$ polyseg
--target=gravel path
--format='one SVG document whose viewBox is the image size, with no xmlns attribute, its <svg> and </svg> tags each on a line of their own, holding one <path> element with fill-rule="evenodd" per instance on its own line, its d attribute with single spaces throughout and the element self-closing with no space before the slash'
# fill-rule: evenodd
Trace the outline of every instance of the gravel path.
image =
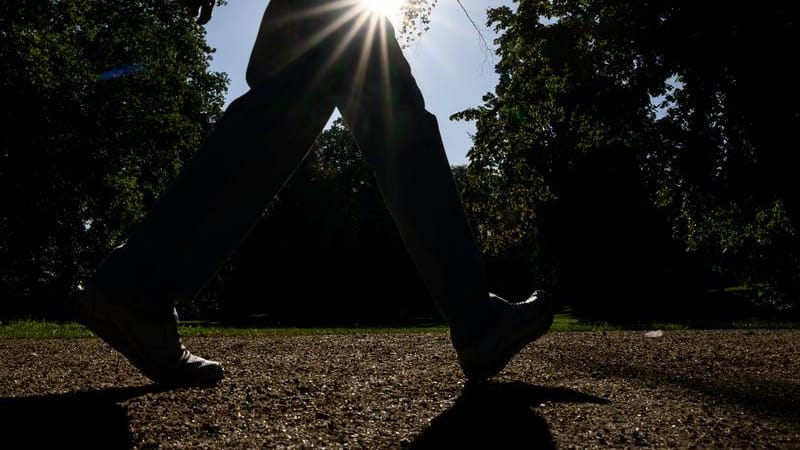
<svg viewBox="0 0 800 450">
<path fill-rule="evenodd" d="M 160 390 L 134 371 L 123 359 L 98 340 L 0 340 L 0 448 L 406 448 L 417 449 L 462 448 L 800 448 L 800 331 L 680 331 L 649 339 L 641 332 L 553 333 L 527 348 L 491 383 L 466 387 L 445 334 L 226 338 L 194 338 L 185 341 L 196 353 L 224 361 L 227 377 L 217 388 Z"/>
</svg>

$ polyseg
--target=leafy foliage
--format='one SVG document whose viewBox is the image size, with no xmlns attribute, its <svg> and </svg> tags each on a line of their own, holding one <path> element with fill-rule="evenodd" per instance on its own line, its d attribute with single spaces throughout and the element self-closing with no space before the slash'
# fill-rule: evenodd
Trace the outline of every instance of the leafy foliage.
<svg viewBox="0 0 800 450">
<path fill-rule="evenodd" d="M 401 20 L 399 34 L 402 44 L 408 45 L 430 28 L 430 18 L 438 0 L 404 0 L 401 6 Z"/>
<path fill-rule="evenodd" d="M 800 123 L 796 68 L 789 62 L 798 49 L 796 2 L 775 0 L 754 5 L 723 1 L 673 2 L 519 0 L 516 11 L 506 7 L 490 10 L 489 21 L 501 34 L 498 43 L 500 81 L 494 94 L 487 94 L 483 105 L 455 115 L 458 119 L 477 120 L 477 133 L 468 172 L 467 204 L 486 248 L 495 254 L 524 249 L 536 262 L 538 280 L 565 290 L 574 301 L 600 305 L 620 303 L 624 309 L 646 298 L 670 297 L 677 282 L 683 290 L 717 289 L 745 285 L 751 295 L 780 308 L 797 299 L 800 271 L 797 227 L 800 222 L 800 204 L 794 175 L 792 135 Z"/>
<path fill-rule="evenodd" d="M 0 64 L 4 69 L 0 92 L 5 106 L 0 121 L 0 187 L 3 193 L 0 203 L 0 292 L 6 313 L 23 304 L 27 313 L 38 312 L 31 302 L 55 314 L 63 310 L 64 300 L 140 217 L 186 160 L 190 158 L 222 107 L 226 76 L 207 71 L 212 50 L 205 44 L 202 30 L 173 2 L 157 0 L 117 1 L 21 0 L 0 5 Z"/>
</svg>

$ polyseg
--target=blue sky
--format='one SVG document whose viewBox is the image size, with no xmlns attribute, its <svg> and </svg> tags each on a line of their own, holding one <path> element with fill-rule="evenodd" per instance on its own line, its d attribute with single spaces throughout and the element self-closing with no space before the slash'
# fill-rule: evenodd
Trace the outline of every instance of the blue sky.
<svg viewBox="0 0 800 450">
<path fill-rule="evenodd" d="M 474 124 L 448 120 L 451 114 L 482 103 L 480 98 L 487 92 L 493 91 L 498 79 L 493 68 L 496 61 L 493 52 L 487 52 L 482 46 L 477 33 L 455 0 L 440 0 L 433 14 L 431 29 L 421 40 L 405 50 L 415 77 L 425 97 L 427 109 L 437 116 L 450 163 L 454 165 L 467 163 L 466 154 L 471 145 L 470 134 L 474 132 Z M 247 91 L 244 74 L 252 45 L 267 1 L 246 0 L 234 2 L 215 10 L 214 19 L 206 26 L 208 44 L 217 50 L 211 65 L 212 70 L 226 72 L 231 79 L 226 104 Z M 461 0 L 469 13 L 482 30 L 491 47 L 495 36 L 485 25 L 487 8 L 503 5 L 513 6 L 511 0 Z"/>
</svg>

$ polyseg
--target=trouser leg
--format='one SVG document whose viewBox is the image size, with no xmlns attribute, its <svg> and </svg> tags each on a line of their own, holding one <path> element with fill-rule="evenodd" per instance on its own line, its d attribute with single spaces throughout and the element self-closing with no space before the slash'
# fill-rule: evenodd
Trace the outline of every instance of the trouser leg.
<svg viewBox="0 0 800 450">
<path fill-rule="evenodd" d="M 444 150 L 435 116 L 426 111 L 423 99 L 388 21 L 382 21 L 375 27 L 378 31 L 371 40 L 371 46 L 363 50 L 370 42 L 356 42 L 350 56 L 354 75 L 344 95 L 337 104 L 353 133 L 360 150 L 376 175 L 377 183 L 408 250 L 441 313 L 449 323 L 455 341 L 482 320 L 488 306 L 488 289 L 483 259 L 467 221 Z"/>
<path fill-rule="evenodd" d="M 100 288 L 134 300 L 144 299 L 191 298 L 203 287 L 252 228 L 268 204 L 300 162 L 332 113 L 334 106 L 325 93 L 307 90 L 308 80 L 315 75 L 313 70 L 302 70 L 302 64 L 287 76 L 274 76 L 255 87 L 231 104 L 201 147 L 176 180 L 159 199 L 142 223 L 135 228 L 124 246 L 114 251 L 98 269 L 94 280 Z"/>
<path fill-rule="evenodd" d="M 455 340 L 470 333 L 486 314 L 488 307 L 488 289 L 483 259 L 469 227 L 446 157 L 435 117 L 425 110 L 424 101 L 388 21 L 365 12 L 357 0 L 272 0 L 273 15 L 265 15 L 262 27 L 271 38 L 257 41 L 248 73 L 249 80 L 265 76 L 305 53 L 309 43 L 324 40 L 324 51 L 319 53 L 317 74 L 309 86 L 326 85 L 337 92 L 337 103 L 367 161 L 375 173 L 378 186 L 403 240 L 438 308 L 450 325 Z M 275 47 L 282 49 L 279 55 L 273 51 Z"/>
<path fill-rule="evenodd" d="M 341 2 L 306 1 L 315 14 L 294 14 L 289 1 L 273 0 L 265 16 L 248 70 L 248 80 L 254 88 L 231 105 L 197 155 L 129 239 L 127 245 L 110 256 L 95 276 L 101 288 L 131 293 L 138 297 L 191 297 L 201 288 L 249 231 L 265 207 L 308 149 L 333 109 L 328 92 L 337 91 L 337 102 L 376 178 L 379 187 L 406 246 L 442 315 L 446 318 L 456 339 L 481 318 L 487 308 L 488 290 L 482 257 L 470 230 L 446 158 L 435 117 L 425 110 L 424 101 L 387 21 L 362 20 L 352 9 L 337 11 Z M 271 54 L 268 45 L 285 50 Z"/>
<path fill-rule="evenodd" d="M 268 204 L 300 162 L 333 111 L 334 103 L 325 71 L 321 71 L 321 61 L 328 60 L 341 27 L 330 26 L 352 18 L 352 1 L 292 0 L 271 0 L 265 12 L 247 70 L 247 80 L 251 90 L 231 104 L 192 160 L 158 201 L 141 224 L 134 229 L 125 245 L 112 252 L 97 270 L 93 281 L 103 290 L 134 300 L 144 299 L 191 298 L 206 284 L 226 258 L 245 237 Z"/>
</svg>

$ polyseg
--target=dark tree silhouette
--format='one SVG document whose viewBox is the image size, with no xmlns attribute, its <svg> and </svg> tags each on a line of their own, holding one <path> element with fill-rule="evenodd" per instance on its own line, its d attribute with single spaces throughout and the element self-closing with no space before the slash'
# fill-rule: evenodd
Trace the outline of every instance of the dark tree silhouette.
<svg viewBox="0 0 800 450">
<path fill-rule="evenodd" d="M 496 255 L 520 250 L 532 257 L 531 274 L 556 287 L 565 297 L 584 307 L 621 312 L 667 303 L 673 309 L 678 293 L 734 288 L 756 302 L 782 310 L 796 302 L 800 277 L 797 227 L 800 222 L 797 185 L 794 173 L 794 132 L 800 124 L 800 105 L 797 88 L 798 72 L 790 57 L 798 52 L 797 2 L 769 1 L 754 5 L 728 1 L 658 2 L 615 1 L 557 2 L 540 0 L 519 2 L 516 11 L 505 7 L 490 10 L 490 21 L 502 34 L 498 42 L 500 82 L 495 93 L 486 95 L 484 105 L 456 115 L 460 119 L 477 120 L 477 134 L 468 173 L 468 209 L 478 223 L 483 244 Z"/>
<path fill-rule="evenodd" d="M 222 106 L 227 77 L 208 71 L 211 50 L 204 41 L 203 32 L 176 3 L 152 0 L 119 1 L 44 1 L 20 0 L 0 5 L 0 64 L 3 68 L 0 92 L 4 107 L 0 117 L 0 251 L 0 315 L 64 315 L 68 297 L 87 274 L 141 216 L 196 148 Z"/>
</svg>

